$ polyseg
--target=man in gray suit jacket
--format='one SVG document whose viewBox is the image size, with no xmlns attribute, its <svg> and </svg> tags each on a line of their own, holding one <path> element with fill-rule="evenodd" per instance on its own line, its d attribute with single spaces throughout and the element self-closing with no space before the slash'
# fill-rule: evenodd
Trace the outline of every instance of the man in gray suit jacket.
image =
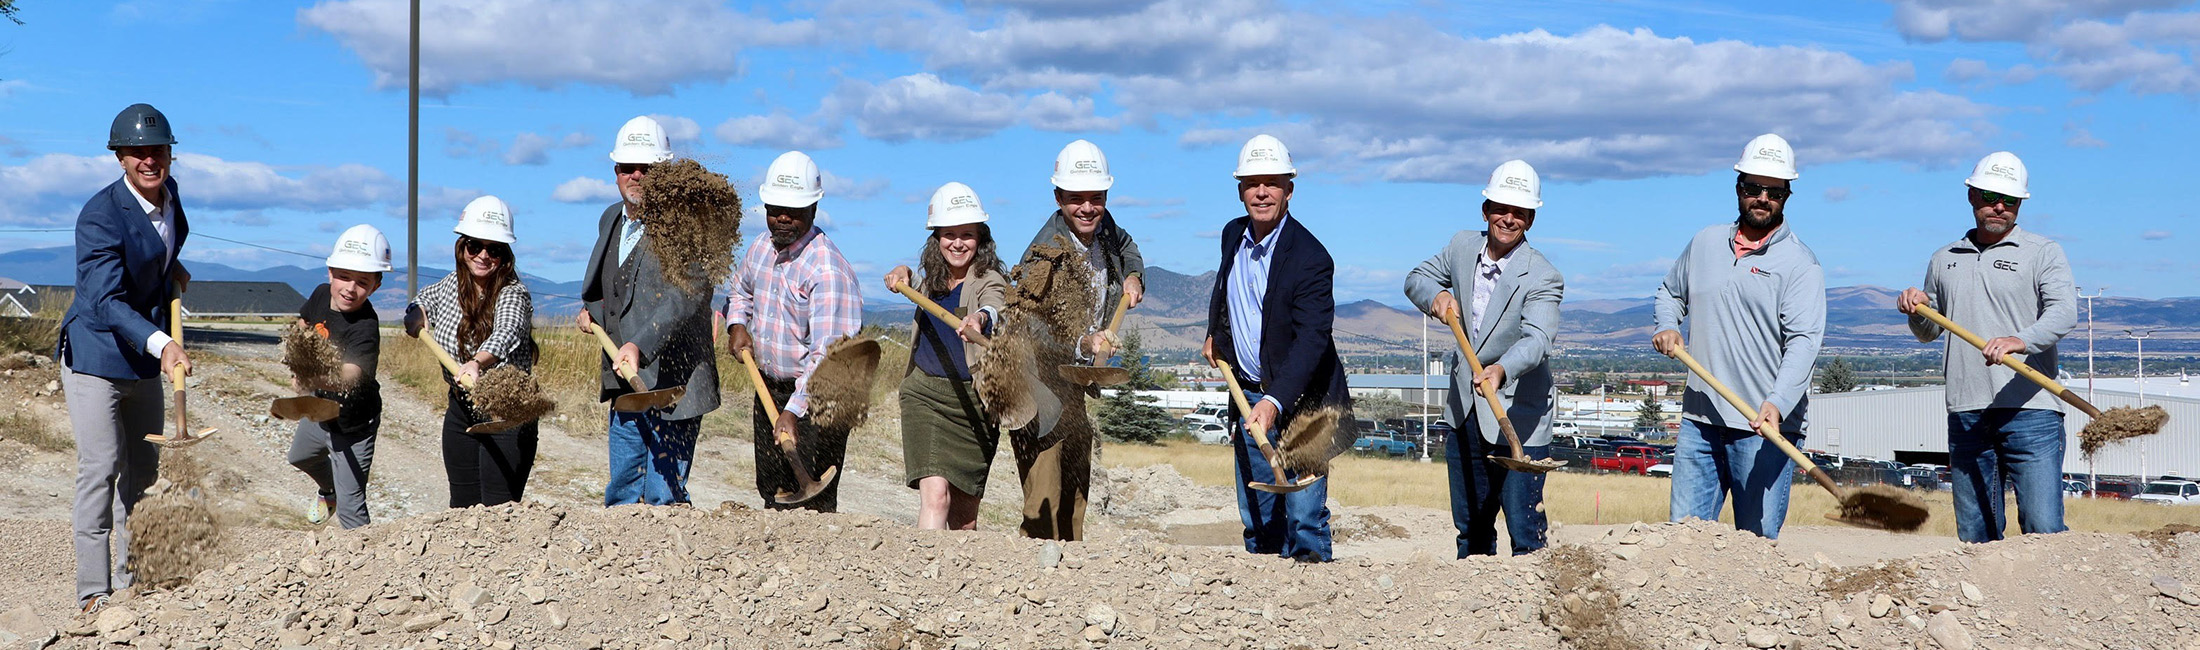
<svg viewBox="0 0 2200 650">
<path fill-rule="evenodd" d="M 1459 557 L 1496 554 L 1494 517 L 1503 510 L 1514 556 L 1530 553 L 1544 547 L 1548 522 L 1541 509 L 1544 475 L 1512 471 L 1484 460 L 1485 455 L 1510 455 L 1491 410 L 1476 395 L 1477 384 L 1495 384 L 1515 429 L 1527 435 L 1522 448 L 1531 459 L 1548 459 L 1555 386 L 1547 361 L 1558 328 L 1563 276 L 1524 240 L 1541 203 L 1539 177 L 1527 163 L 1515 159 L 1498 167 L 1483 195 L 1482 211 L 1488 230 L 1459 232 L 1443 251 L 1416 267 L 1405 280 L 1405 294 L 1419 309 L 1440 319 L 1448 313 L 1458 318 L 1484 367 L 1476 376 L 1456 350 L 1452 356 L 1452 382 L 1443 420 L 1456 432 L 1447 439 L 1445 451 Z M 1468 296 L 1464 306 L 1457 295 Z"/>
<path fill-rule="evenodd" d="M 685 386 L 685 395 L 671 409 L 632 413 L 608 413 L 609 479 L 604 492 L 606 506 L 636 503 L 659 505 L 691 502 L 686 483 L 703 416 L 719 406 L 710 287 L 692 288 L 669 283 L 662 272 L 662 262 L 642 240 L 648 226 L 643 218 L 641 184 L 651 165 L 672 159 L 663 128 L 647 116 L 632 119 L 620 132 L 611 156 L 622 201 L 606 208 L 600 218 L 599 239 L 590 256 L 582 292 L 585 308 L 576 318 L 583 328 L 599 324 L 613 341 L 620 344 L 618 364 L 631 364 L 642 387 L 630 386 L 616 373 L 613 360 L 607 357 L 602 363 L 600 400 L 607 402 L 630 392 Z"/>
</svg>

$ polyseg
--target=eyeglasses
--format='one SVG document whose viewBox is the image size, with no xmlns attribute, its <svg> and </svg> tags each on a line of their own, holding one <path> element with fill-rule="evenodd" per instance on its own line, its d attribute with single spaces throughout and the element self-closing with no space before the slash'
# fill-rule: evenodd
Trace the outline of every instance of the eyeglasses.
<svg viewBox="0 0 2200 650">
<path fill-rule="evenodd" d="M 1739 197 L 1744 198 L 1755 197 L 1762 193 L 1772 200 L 1783 202 L 1792 195 L 1792 190 L 1788 188 L 1767 186 L 1747 181 L 1738 181 L 1736 185 L 1736 191 Z"/>
<path fill-rule="evenodd" d="M 2023 199 L 2016 197 L 1991 191 L 1977 190 L 1977 194 L 1983 203 L 1988 204 L 1994 204 L 1998 203 L 2011 208 L 2015 208 L 2019 207 Z"/>
<path fill-rule="evenodd" d="M 488 241 L 469 237 L 462 237 L 460 243 L 462 251 L 467 255 L 477 255 L 487 252 L 500 256 L 507 245 L 499 242 Z"/>
<path fill-rule="evenodd" d="M 645 163 L 619 163 L 615 165 L 615 173 L 618 175 L 626 175 L 639 173 L 646 174 L 650 169 L 652 165 Z"/>
</svg>

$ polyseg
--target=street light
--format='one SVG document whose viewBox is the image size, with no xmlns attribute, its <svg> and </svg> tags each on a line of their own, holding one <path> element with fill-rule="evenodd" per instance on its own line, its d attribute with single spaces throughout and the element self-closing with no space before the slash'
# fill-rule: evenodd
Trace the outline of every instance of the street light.
<svg viewBox="0 0 2200 650">
<path fill-rule="evenodd" d="M 2088 393 L 2087 398 L 2089 402 L 2094 401 L 2096 397 L 2094 391 L 2094 311 L 2093 300 L 2105 293 L 2105 287 L 2097 287 L 2093 295 L 2079 294 L 2079 297 L 2086 300 L 2088 343 L 2087 359 L 2088 363 L 2087 382 Z"/>
<path fill-rule="evenodd" d="M 2136 342 L 2137 346 L 2136 358 L 2137 362 L 2136 380 L 2137 384 L 2137 407 L 2144 407 L 2145 390 L 2144 385 L 2145 378 L 2144 371 L 2143 341 L 2151 336 L 2152 330 L 2143 331 L 2131 329 L 2126 329 L 2125 334 Z M 2139 482 L 2143 485 L 2147 483 L 2149 469 L 2147 449 L 2151 446 L 2141 441 L 2140 448 L 2142 464 L 2142 470 Z"/>
</svg>

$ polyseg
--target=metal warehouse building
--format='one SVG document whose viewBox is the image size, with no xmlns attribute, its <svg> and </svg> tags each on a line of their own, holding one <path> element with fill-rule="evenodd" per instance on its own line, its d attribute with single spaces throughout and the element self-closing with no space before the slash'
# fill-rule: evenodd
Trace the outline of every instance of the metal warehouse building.
<svg viewBox="0 0 2200 650">
<path fill-rule="evenodd" d="M 1942 387 L 1930 387 L 1811 395 L 1805 447 L 1841 455 L 1897 460 L 1906 463 L 1947 464 L 1947 416 Z M 2064 471 L 2153 477 L 2163 475 L 2200 476 L 2200 390 L 2186 377 L 2148 377 L 2143 384 L 2132 378 L 2093 379 L 2090 391 L 2085 380 L 2066 381 L 2070 388 L 2103 410 L 2119 406 L 2159 405 L 2169 412 L 2169 425 L 2159 434 L 2114 444 L 2102 450 L 2090 463 L 2080 454 L 2077 434 L 2091 419 L 2074 408 L 2064 408 L 2067 448 Z"/>
</svg>

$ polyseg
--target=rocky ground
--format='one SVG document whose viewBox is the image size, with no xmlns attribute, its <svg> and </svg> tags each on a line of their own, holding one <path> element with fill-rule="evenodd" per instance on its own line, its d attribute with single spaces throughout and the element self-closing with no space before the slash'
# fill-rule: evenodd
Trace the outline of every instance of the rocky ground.
<svg viewBox="0 0 2200 650">
<path fill-rule="evenodd" d="M 545 427 L 541 464 L 526 504 L 457 511 L 446 509 L 434 435 L 441 407 L 392 384 L 371 502 L 378 524 L 354 531 L 307 529 L 297 519 L 304 479 L 281 462 L 289 427 L 257 419 L 281 370 L 249 339 L 208 357 L 193 391 L 193 414 L 224 433 L 189 453 L 208 469 L 205 487 L 227 524 L 220 551 L 184 586 L 126 592 L 98 616 L 74 616 L 67 511 L 74 457 L 36 444 L 36 430 L 0 432 L 0 586 L 0 647 L 315 648 L 1359 648 L 2075 648 L 2200 650 L 2200 535 L 2071 533 L 1965 547 L 1942 538 L 1793 525 L 1777 544 L 1713 524 L 1557 525 L 1554 549 L 1528 557 L 1452 560 L 1449 513 L 1409 507 L 1336 508 L 1339 562 L 1312 566 L 1243 554 L 1228 493 L 1194 484 L 1164 467 L 1114 469 L 1095 493 L 1090 541 L 1061 544 L 1018 538 L 990 520 L 979 533 L 919 532 L 908 527 L 913 503 L 889 439 L 852 444 L 840 514 L 759 511 L 748 485 L 746 436 L 707 436 L 697 466 L 698 508 L 599 507 L 604 444 L 579 413 Z M 6 371 L 0 392 L 24 396 L 14 412 L 67 436 L 48 367 Z M 997 511 L 1019 498 L 1007 461 L 998 463 L 987 508 Z"/>
</svg>

